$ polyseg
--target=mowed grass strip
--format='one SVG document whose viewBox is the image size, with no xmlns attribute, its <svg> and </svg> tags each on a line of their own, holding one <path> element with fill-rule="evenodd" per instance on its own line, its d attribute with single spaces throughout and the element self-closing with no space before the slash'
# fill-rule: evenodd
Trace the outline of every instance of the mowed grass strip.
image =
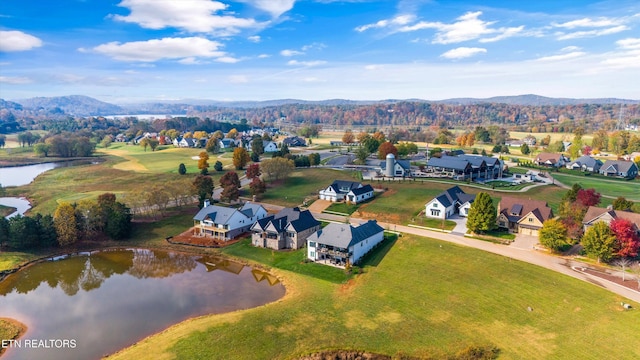
<svg viewBox="0 0 640 360">
<path fill-rule="evenodd" d="M 559 173 L 553 173 L 552 175 L 555 179 L 568 186 L 571 186 L 576 183 L 580 184 L 584 188 L 594 188 L 595 190 L 603 195 L 614 197 L 624 197 L 628 200 L 635 201 L 640 201 L 640 181 L 634 180 L 627 181 L 615 180 L 610 180 L 594 177 L 568 175 Z"/>
<path fill-rule="evenodd" d="M 329 349 L 356 349 L 391 355 L 402 354 L 417 356 L 442 358 L 469 346 L 497 346 L 503 359 L 569 359 L 578 358 L 601 359 L 630 359 L 640 357 L 637 336 L 640 331 L 640 311 L 623 311 L 619 303 L 625 299 L 591 284 L 531 265 L 492 254 L 430 239 L 402 236 L 375 266 L 366 266 L 364 274 L 357 276 L 345 284 L 338 284 L 312 277 L 275 269 L 287 287 L 287 293 L 282 300 L 261 307 L 233 313 L 207 316 L 183 323 L 144 340 L 116 355 L 114 359 L 155 358 L 293 359 L 302 355 Z"/>
</svg>

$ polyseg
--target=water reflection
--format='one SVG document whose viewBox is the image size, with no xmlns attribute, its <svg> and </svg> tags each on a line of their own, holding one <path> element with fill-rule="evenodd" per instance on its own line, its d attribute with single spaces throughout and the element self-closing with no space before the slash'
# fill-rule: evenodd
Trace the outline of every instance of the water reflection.
<svg viewBox="0 0 640 360">
<path fill-rule="evenodd" d="M 24 323 L 30 328 L 22 339 L 76 339 L 78 346 L 74 349 L 10 349 L 3 357 L 9 359 L 47 359 L 96 358 L 124 347 L 144 337 L 189 317 L 211 313 L 218 313 L 253 307 L 273 301 L 284 295 L 284 288 L 272 275 L 220 257 L 198 256 L 154 250 L 132 249 L 120 249 L 81 254 L 36 264 L 9 276 L 0 283 L 0 317 L 12 317 Z"/>
</svg>

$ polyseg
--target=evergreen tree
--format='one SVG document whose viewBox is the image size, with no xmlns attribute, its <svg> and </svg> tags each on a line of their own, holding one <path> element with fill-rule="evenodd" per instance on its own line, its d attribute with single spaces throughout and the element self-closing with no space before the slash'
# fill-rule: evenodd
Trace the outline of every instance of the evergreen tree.
<svg viewBox="0 0 640 360">
<path fill-rule="evenodd" d="M 185 175 L 187 171 L 186 167 L 184 163 L 180 163 L 179 165 L 178 172 L 181 175 Z"/>
<path fill-rule="evenodd" d="M 214 165 L 214 169 L 219 172 L 223 170 L 223 165 L 220 161 L 216 161 Z"/>
<path fill-rule="evenodd" d="M 479 192 L 476 197 L 470 208 L 467 221 L 467 227 L 471 232 L 478 233 L 483 233 L 494 229 L 497 227 L 496 220 L 497 216 L 495 207 L 488 193 Z"/>
</svg>

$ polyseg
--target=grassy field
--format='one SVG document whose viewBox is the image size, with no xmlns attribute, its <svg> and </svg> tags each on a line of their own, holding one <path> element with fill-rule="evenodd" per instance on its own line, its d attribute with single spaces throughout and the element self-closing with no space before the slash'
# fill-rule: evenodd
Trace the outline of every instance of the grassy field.
<svg viewBox="0 0 640 360">
<path fill-rule="evenodd" d="M 469 346 L 495 346 L 500 348 L 500 359 L 575 359 L 630 359 L 640 357 L 637 336 L 640 331 L 640 311 L 622 311 L 620 297 L 590 284 L 534 266 L 476 250 L 434 240 L 407 236 L 398 239 L 380 261 L 364 266 L 364 273 L 342 284 L 274 268 L 288 289 L 285 297 L 277 302 L 244 311 L 202 317 L 187 321 L 144 340 L 116 355 L 114 359 L 218 358 L 231 359 L 291 359 L 306 354 L 329 349 L 360 349 L 382 354 L 442 358 Z"/>
<path fill-rule="evenodd" d="M 13 319 L 4 318 L 0 318 L 0 341 L 5 340 L 13 340 L 18 338 L 27 330 L 25 325 L 20 323 Z M 4 351 L 4 346 L 0 348 L 0 357 Z"/>
<path fill-rule="evenodd" d="M 566 185 L 571 186 L 575 183 L 579 183 L 584 188 L 593 188 L 601 194 L 616 197 L 622 196 L 629 200 L 636 201 L 636 202 L 640 201 L 640 182 L 636 180 L 629 181 L 617 180 L 611 180 L 593 177 L 580 176 L 557 173 L 553 173 L 552 176 L 557 180 Z"/>
</svg>

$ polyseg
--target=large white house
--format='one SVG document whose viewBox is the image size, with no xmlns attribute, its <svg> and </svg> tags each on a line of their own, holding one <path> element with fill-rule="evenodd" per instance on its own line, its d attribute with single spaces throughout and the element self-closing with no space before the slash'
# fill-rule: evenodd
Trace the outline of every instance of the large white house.
<svg viewBox="0 0 640 360">
<path fill-rule="evenodd" d="M 307 238 L 307 257 L 312 261 L 340 267 L 344 267 L 348 264 L 352 265 L 358 264 L 362 257 L 370 251 L 384 239 L 384 229 L 374 220 L 371 220 L 356 227 L 349 224 L 345 224 L 331 223 L 324 228 L 316 232 Z"/>
<path fill-rule="evenodd" d="M 247 202 L 239 209 L 214 205 L 209 205 L 202 208 L 194 217 L 194 227 L 197 233 L 203 236 L 209 236 L 226 241 L 231 240 L 243 233 L 248 232 L 252 225 L 257 221 L 267 216 L 267 211 L 260 205 Z"/>
<path fill-rule="evenodd" d="M 440 194 L 430 201 L 425 206 L 425 216 L 431 218 L 446 219 L 456 214 L 466 217 L 472 204 L 475 199 L 475 195 L 464 193 L 457 185 Z"/>
<path fill-rule="evenodd" d="M 319 198 L 322 200 L 327 200 L 333 202 L 345 201 L 353 203 L 359 203 L 373 197 L 374 191 L 371 185 L 364 185 L 358 182 L 355 182 L 336 180 L 326 188 L 319 191 Z"/>
</svg>

